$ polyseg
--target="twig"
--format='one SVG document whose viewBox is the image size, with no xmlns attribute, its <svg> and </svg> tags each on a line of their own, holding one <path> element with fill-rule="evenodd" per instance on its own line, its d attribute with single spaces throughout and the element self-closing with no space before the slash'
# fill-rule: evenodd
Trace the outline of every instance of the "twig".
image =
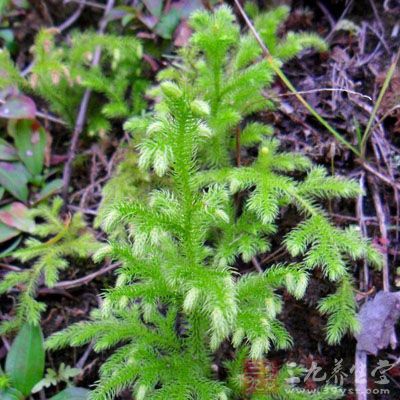
<svg viewBox="0 0 400 400">
<path fill-rule="evenodd" d="M 88 275 L 81 278 L 75 279 L 76 280 L 62 281 L 58 282 L 53 288 L 58 289 L 69 289 L 77 287 L 88 284 L 90 282 L 96 278 L 109 272 L 112 271 L 117 268 L 122 264 L 118 262 L 113 264 L 112 264 L 105 267 Z"/>
<path fill-rule="evenodd" d="M 353 94 L 367 99 L 371 101 L 373 99 L 369 96 L 352 90 L 340 88 L 321 88 L 319 89 L 314 89 L 301 91 L 297 91 L 298 94 L 306 94 L 324 92 L 344 92 L 349 94 Z M 290 93 L 279 94 L 278 97 L 279 97 L 295 96 L 295 93 L 289 92 Z"/>
<path fill-rule="evenodd" d="M 382 181 L 390 186 L 394 187 L 398 190 L 400 190 L 400 184 L 393 180 L 389 177 L 381 173 L 374 168 L 369 164 L 365 162 L 360 160 L 359 162 L 363 167 L 365 169 L 377 177 Z"/>
<path fill-rule="evenodd" d="M 3 344 L 7 351 L 9 351 L 11 346 L 10 345 L 10 344 L 7 339 L 3 336 L 1 336 L 1 337 Z"/>
<path fill-rule="evenodd" d="M 93 1 L 83 0 L 65 0 L 64 2 L 67 4 L 71 2 L 75 3 L 79 3 L 84 5 L 85 6 L 89 6 L 95 8 L 102 9 L 102 10 L 106 9 L 106 6 L 103 4 L 97 3 Z"/>
<path fill-rule="evenodd" d="M 90 354 L 93 349 L 93 342 L 91 342 L 86 349 L 84 353 L 78 361 L 75 366 L 75 368 L 82 369 L 84 366 Z"/>
<path fill-rule="evenodd" d="M 390 291 L 390 289 L 388 263 L 386 248 L 388 245 L 388 238 L 385 214 L 380 196 L 378 187 L 374 181 L 375 180 L 370 179 L 370 182 L 372 190 L 372 195 L 380 230 L 381 241 L 384 248 L 382 273 L 383 287 L 383 291 Z"/>
<path fill-rule="evenodd" d="M 64 201 L 64 209 L 67 205 L 68 191 L 71 178 L 72 166 L 76 153 L 78 142 L 84 126 L 89 102 L 91 95 L 91 89 L 86 89 L 80 106 L 71 143 L 67 161 L 64 169 L 63 178 L 63 184 L 62 197 Z M 114 5 L 115 0 L 108 0 L 103 17 L 99 24 L 98 35 L 103 35 L 108 23 L 108 19 L 104 17 L 110 13 Z M 101 48 L 97 46 L 91 66 L 95 67 L 99 64 L 101 55 Z"/>
<path fill-rule="evenodd" d="M 353 0 L 350 0 L 346 6 L 343 12 L 337 21 L 335 22 L 326 7 L 321 2 L 317 2 L 317 3 L 320 8 L 324 13 L 328 20 L 331 26 L 331 30 L 327 36 L 325 38 L 326 41 L 329 41 L 332 36 L 336 30 L 339 24 L 344 18 L 353 4 Z"/>
<path fill-rule="evenodd" d="M 85 2 L 83 1 L 78 1 L 79 5 L 75 12 L 66 20 L 56 28 L 61 32 L 67 29 L 75 23 L 80 16 L 85 6 Z"/>
<path fill-rule="evenodd" d="M 23 269 L 16 266 L 11 265 L 3 263 L 0 263 L 0 267 L 8 270 L 16 272 L 19 272 Z"/>
<path fill-rule="evenodd" d="M 355 361 L 355 385 L 357 396 L 357 400 L 367 400 L 367 373 L 368 357 L 366 352 L 358 349 L 356 346 Z M 366 191 L 365 186 L 365 174 L 366 173 L 362 172 L 360 178 L 360 187 L 363 193 L 359 195 L 356 206 L 357 216 L 359 219 L 359 223 L 362 235 L 366 236 L 365 218 L 363 211 L 363 196 Z M 364 283 L 363 281 L 364 290 L 367 291 L 368 287 L 369 276 L 368 265 L 366 261 L 364 261 Z M 361 290 L 362 288 L 361 283 L 361 279 L 360 282 Z"/>
<path fill-rule="evenodd" d="M 356 349 L 355 360 L 355 385 L 357 396 L 357 400 L 367 400 L 367 352 Z"/>
<path fill-rule="evenodd" d="M 263 271 L 256 257 L 252 257 L 252 263 L 255 268 L 259 273 L 263 273 Z"/>
<path fill-rule="evenodd" d="M 363 209 L 363 199 L 366 193 L 365 182 L 365 172 L 361 172 L 360 178 L 359 180 L 360 188 L 362 192 L 358 197 L 356 205 L 356 210 L 357 218 L 360 228 L 361 234 L 363 237 L 367 237 L 366 220 Z M 366 260 L 364 260 L 363 271 L 363 279 L 360 279 L 360 282 L 363 282 L 363 286 L 361 286 L 361 290 L 368 290 L 369 280 L 369 275 L 368 264 Z"/>
</svg>

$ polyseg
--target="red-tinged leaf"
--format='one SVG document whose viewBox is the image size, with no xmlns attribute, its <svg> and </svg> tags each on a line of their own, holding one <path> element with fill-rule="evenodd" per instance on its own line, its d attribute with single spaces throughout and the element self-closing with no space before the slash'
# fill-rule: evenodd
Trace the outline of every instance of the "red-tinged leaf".
<svg viewBox="0 0 400 400">
<path fill-rule="evenodd" d="M 176 30 L 175 33 L 174 45 L 178 47 L 182 47 L 186 45 L 187 44 L 192 33 L 192 31 L 189 26 L 186 20 L 182 20 L 184 21 L 181 21 Z"/>
<path fill-rule="evenodd" d="M 137 18 L 148 28 L 152 30 L 155 27 L 159 20 L 155 16 L 151 15 L 145 15 L 141 13 L 138 13 Z"/>
<path fill-rule="evenodd" d="M 33 100 L 27 96 L 21 95 L 16 95 L 8 98 L 4 104 L 0 108 L 0 117 L 10 119 L 34 119 L 36 115 L 36 106 Z"/>
<path fill-rule="evenodd" d="M 25 167 L 20 163 L 0 162 L 0 184 L 10 193 L 16 198 L 21 201 L 26 202 L 28 198 L 28 186 L 27 188 L 28 178 L 29 174 Z"/>
<path fill-rule="evenodd" d="M 171 9 L 175 9 L 179 10 L 179 12 L 182 18 L 188 18 L 190 14 L 192 14 L 194 11 L 204 9 L 204 5 L 203 5 L 201 0 L 178 0 L 180 1 L 173 2 L 171 6 Z"/>
<path fill-rule="evenodd" d="M 12 228 L 0 222 L 0 243 L 2 243 L 6 242 L 11 239 L 19 235 L 20 233 L 21 232 L 16 229 Z"/>
<path fill-rule="evenodd" d="M 18 202 L 14 202 L 0 209 L 0 221 L 10 227 L 15 228 L 23 232 L 32 233 L 35 227 L 34 221 L 29 215 L 29 211 L 27 207 L 23 204 Z"/>
<path fill-rule="evenodd" d="M 41 174 L 43 167 L 45 155 L 47 138 L 46 132 L 42 126 L 35 120 L 20 120 L 9 124 L 9 132 L 14 138 L 15 145 L 20 158 L 32 175 L 37 175 Z"/>
<path fill-rule="evenodd" d="M 18 160 L 18 155 L 16 149 L 6 141 L 4 139 L 0 138 L 0 160 L 7 161 L 13 161 Z"/>
<path fill-rule="evenodd" d="M 43 335 L 40 326 L 33 325 L 26 323 L 22 327 L 14 341 L 7 356 L 5 367 L 5 373 L 9 376 L 14 387 L 20 391 L 23 395 L 28 396 L 35 384 L 41 380 L 43 376 L 45 364 L 45 355 L 43 343 Z"/>
</svg>

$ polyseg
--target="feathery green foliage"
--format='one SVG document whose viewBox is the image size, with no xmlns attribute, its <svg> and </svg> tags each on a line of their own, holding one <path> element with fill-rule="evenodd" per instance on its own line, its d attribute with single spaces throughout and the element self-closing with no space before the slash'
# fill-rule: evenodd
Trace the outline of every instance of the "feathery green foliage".
<svg viewBox="0 0 400 400">
<path fill-rule="evenodd" d="M 2 51 L 0 55 L 0 65 L 4 73 L 0 80 L 0 88 L 6 88 L 17 85 L 21 90 L 29 91 L 47 100 L 51 110 L 63 118 L 71 128 L 75 123 L 77 111 L 85 89 L 90 89 L 92 93 L 92 100 L 89 105 L 87 120 L 89 134 L 105 134 L 110 128 L 110 119 L 127 117 L 133 113 L 138 113 L 145 105 L 142 96 L 148 82 L 143 78 L 140 63 L 142 55 L 142 45 L 133 37 L 117 36 L 109 34 L 105 35 L 99 35 L 93 32 L 73 34 L 69 45 L 56 45 L 55 31 L 50 29 L 43 29 L 37 34 L 33 50 L 33 66 L 27 79 L 21 78 L 18 71 L 13 65 L 6 51 Z M 93 58 L 100 47 L 102 51 L 98 66 L 92 66 Z"/>
<path fill-rule="evenodd" d="M 256 42 L 248 35 L 241 36 L 230 9 L 224 5 L 212 13 L 196 12 L 190 20 L 194 33 L 189 45 L 182 52 L 182 64 L 164 71 L 159 78 L 163 81 L 152 93 L 162 96 L 150 123 L 136 118 L 126 123 L 130 130 L 147 128 L 145 137 L 139 143 L 139 167 L 146 172 L 151 171 L 163 179 L 144 194 L 116 202 L 103 221 L 103 229 L 110 234 L 124 226 L 128 234 L 123 237 L 119 236 L 98 252 L 97 257 L 110 256 L 121 261 L 116 286 L 105 293 L 102 308 L 93 312 L 91 321 L 78 323 L 52 336 L 46 343 L 49 348 L 57 349 L 68 345 L 79 346 L 93 340 L 95 351 L 102 351 L 118 345 L 117 349 L 101 367 L 98 385 L 91 395 L 92 400 L 113 399 L 122 389 L 131 388 L 137 399 L 234 399 L 239 395 L 229 382 L 218 380 L 212 370 L 213 354 L 224 342 L 237 351 L 236 367 L 231 369 L 231 376 L 244 367 L 243 359 L 260 360 L 271 348 L 284 349 L 292 344 L 291 338 L 277 317 L 284 305 L 278 290 L 285 290 L 296 298 L 301 298 L 307 289 L 309 276 L 314 268 L 321 268 L 329 281 L 338 284 L 338 291 L 321 302 L 320 310 L 328 316 L 328 342 L 335 343 L 347 332 L 357 329 L 350 273 L 352 260 L 367 258 L 379 265 L 379 257 L 355 230 L 341 230 L 332 226 L 321 205 L 325 199 L 350 198 L 358 194 L 358 185 L 352 181 L 328 176 L 322 168 L 312 166 L 307 158 L 297 154 L 280 152 L 278 141 L 270 138 L 271 128 L 260 123 L 245 124 L 247 117 L 273 104 L 262 95 L 262 90 L 272 82 L 273 74 L 267 62 L 259 59 L 260 54 Z M 293 258 L 293 263 L 268 265 L 264 272 L 240 275 L 237 262 L 240 257 L 245 262 L 269 250 L 271 237 L 276 232 L 282 208 L 295 209 L 304 220 L 282 240 Z M 322 42 L 313 36 L 291 34 L 285 39 L 275 39 L 274 55 L 285 60 L 310 44 L 320 48 Z M 289 390 L 286 384 L 287 370 L 281 369 L 279 389 L 276 393 L 263 393 L 264 398 L 304 399 L 304 395 Z M 242 148 L 258 147 L 258 157 L 246 159 L 246 165 L 236 165 L 235 143 L 238 130 L 243 137 Z M 260 24 L 275 23 L 262 35 L 270 41 L 287 13 L 285 8 L 260 17 Z M 327 389 L 311 398 L 328 399 L 341 397 Z"/>
<path fill-rule="evenodd" d="M 288 400 L 332 400 L 344 397 L 340 388 L 330 385 L 324 386 L 321 390 L 312 392 L 303 390 L 296 385 L 307 370 L 294 363 L 289 363 L 283 366 L 279 369 L 267 360 L 251 361 L 248 358 L 248 349 L 244 345 L 236 354 L 236 358 L 224 364 L 229 372 L 229 378 L 228 383 L 233 398 L 243 398 L 243 392 L 249 398 L 253 400 L 279 400 L 283 399 Z"/>
<path fill-rule="evenodd" d="M 37 288 L 41 280 L 49 288 L 53 287 L 59 279 L 59 273 L 68 267 L 70 258 L 88 258 L 98 249 L 98 244 L 91 233 L 87 231 L 81 214 L 77 213 L 64 219 L 59 216 L 62 203 L 61 198 L 55 198 L 51 206 L 43 204 L 29 211 L 32 217 L 42 219 L 41 223 L 37 224 L 32 234 L 25 242 L 25 247 L 14 252 L 13 256 L 25 264 L 32 262 L 31 268 L 24 268 L 19 271 L 9 272 L 0 284 L 0 295 L 16 287 L 20 292 L 18 297 L 17 310 L 14 319 L 2 323 L 0 330 L 2 334 L 20 327 L 22 323 L 27 322 L 35 325 L 39 323 L 41 314 L 45 309 L 45 304 L 40 302 L 35 299 Z"/>
</svg>

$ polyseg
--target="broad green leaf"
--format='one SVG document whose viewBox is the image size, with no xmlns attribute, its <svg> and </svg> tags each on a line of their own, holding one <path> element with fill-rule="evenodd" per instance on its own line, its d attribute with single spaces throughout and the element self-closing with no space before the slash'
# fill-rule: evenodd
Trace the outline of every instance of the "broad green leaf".
<svg viewBox="0 0 400 400">
<path fill-rule="evenodd" d="M 1 208 L 0 209 L 0 221 L 7 225 L 7 226 L 12 227 L 24 232 L 32 233 L 35 227 L 34 221 L 29 214 L 29 209 L 22 203 L 18 202 L 14 202 Z"/>
<path fill-rule="evenodd" d="M 20 231 L 16 229 L 10 227 L 0 222 L 0 243 L 6 242 L 14 237 L 18 236 L 20 233 Z"/>
<path fill-rule="evenodd" d="M 20 120 L 9 124 L 10 132 L 14 138 L 14 142 L 19 156 L 22 161 L 32 175 L 38 175 L 42 172 L 45 154 L 46 142 L 46 133 L 44 129 L 37 121 L 27 120 Z"/>
<path fill-rule="evenodd" d="M 90 393 L 88 389 L 72 387 L 66 389 L 54 396 L 49 399 L 51 400 L 87 400 Z"/>
<path fill-rule="evenodd" d="M 171 10 L 168 14 L 164 14 L 161 18 L 159 23 L 158 23 L 156 27 L 156 31 L 158 35 L 165 39 L 171 39 L 174 32 L 179 23 L 181 17 L 181 13 L 179 10 L 175 9 L 171 9 Z"/>
<path fill-rule="evenodd" d="M 20 393 L 17 389 L 11 388 L 7 388 L 9 389 L 0 390 L 0 399 L 3 400 L 22 400 L 25 398 L 24 397 L 21 392 Z"/>
<path fill-rule="evenodd" d="M 161 16 L 162 11 L 163 7 L 163 1 L 161 0 L 143 0 L 143 2 L 146 7 L 151 14 L 155 17 L 159 19 Z"/>
<path fill-rule="evenodd" d="M 0 200 L 1 200 L 3 196 L 5 191 L 3 187 L 0 186 Z"/>
<path fill-rule="evenodd" d="M 14 161 L 18 160 L 18 155 L 16 149 L 5 140 L 1 138 L 0 139 L 0 160 L 7 161 Z"/>
<path fill-rule="evenodd" d="M 15 95 L 8 98 L 4 104 L 0 108 L 0 117 L 10 119 L 34 119 L 36 115 L 36 106 L 33 100 L 27 96 L 21 95 Z"/>
<path fill-rule="evenodd" d="M 62 179 L 54 179 L 45 185 L 39 193 L 35 203 L 38 203 L 43 200 L 47 198 L 61 190 L 63 186 L 63 182 Z"/>
<path fill-rule="evenodd" d="M 28 178 L 29 174 L 25 167 L 20 163 L 16 163 L 4 162 L 0 161 L 0 184 L 10 193 L 19 200 L 26 202 L 28 198 L 28 186 L 27 188 Z"/>
<path fill-rule="evenodd" d="M 14 387 L 20 391 L 23 395 L 28 396 L 35 384 L 41 380 L 43 376 L 45 363 L 45 355 L 43 343 L 43 336 L 40 326 L 36 326 L 26 323 L 22 327 L 14 341 L 6 358 L 5 371 L 10 378 Z"/>
</svg>

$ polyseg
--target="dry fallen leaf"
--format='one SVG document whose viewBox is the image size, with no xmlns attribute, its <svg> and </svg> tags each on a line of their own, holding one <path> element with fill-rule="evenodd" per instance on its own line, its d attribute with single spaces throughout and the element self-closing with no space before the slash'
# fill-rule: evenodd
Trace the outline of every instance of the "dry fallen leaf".
<svg viewBox="0 0 400 400">
<path fill-rule="evenodd" d="M 361 331 L 356 335 L 357 343 L 357 349 L 372 354 L 376 355 L 380 349 L 386 348 L 389 345 L 391 336 L 394 332 L 394 327 L 400 316 L 400 292 L 389 292 L 379 291 L 373 299 L 368 301 L 362 306 L 358 315 L 361 326 Z"/>
</svg>

